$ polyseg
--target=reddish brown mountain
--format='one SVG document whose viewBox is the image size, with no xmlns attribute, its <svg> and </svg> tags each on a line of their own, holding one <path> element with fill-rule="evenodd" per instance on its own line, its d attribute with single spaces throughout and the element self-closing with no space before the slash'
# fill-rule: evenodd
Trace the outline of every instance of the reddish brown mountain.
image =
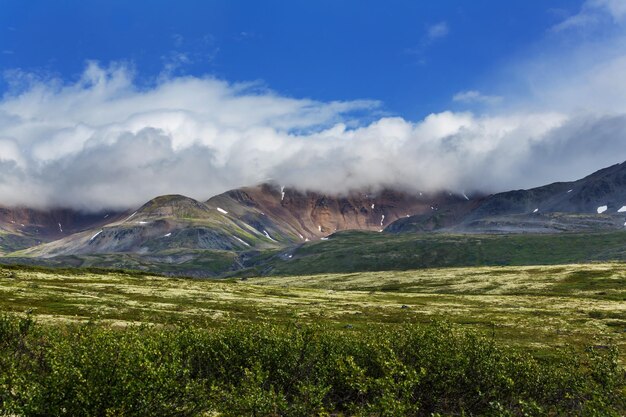
<svg viewBox="0 0 626 417">
<path fill-rule="evenodd" d="M 163 196 L 155 198 L 137 210 L 122 217 L 118 216 L 108 224 L 96 224 L 92 228 L 28 250 L 26 255 L 50 257 L 61 255 L 119 253 L 154 254 L 166 251 L 207 250 L 245 251 L 251 249 L 264 249 L 286 246 L 323 238 L 338 231 L 350 229 L 380 231 L 397 219 L 439 210 L 439 206 L 447 206 L 466 199 L 447 193 L 440 193 L 436 195 L 385 190 L 378 192 L 362 191 L 349 193 L 342 196 L 334 196 L 311 192 L 304 192 L 269 184 L 247 187 L 234 190 L 215 196 L 204 203 L 179 195 Z"/>
<path fill-rule="evenodd" d="M 269 219 L 287 234 L 296 235 L 302 240 L 312 240 L 327 236 L 337 231 L 351 229 L 381 231 L 388 225 L 398 219 L 408 217 L 412 215 L 428 213 L 438 210 L 440 206 L 446 206 L 459 201 L 465 201 L 465 198 L 448 193 L 429 194 L 423 193 L 408 193 L 392 190 L 383 190 L 379 192 L 363 191 L 355 191 L 345 195 L 335 196 L 313 192 L 305 192 L 269 184 L 253 187 L 247 187 L 230 191 L 212 198 L 205 203 L 214 209 L 220 207 L 234 214 L 245 217 L 251 213 L 260 213 Z"/>
</svg>

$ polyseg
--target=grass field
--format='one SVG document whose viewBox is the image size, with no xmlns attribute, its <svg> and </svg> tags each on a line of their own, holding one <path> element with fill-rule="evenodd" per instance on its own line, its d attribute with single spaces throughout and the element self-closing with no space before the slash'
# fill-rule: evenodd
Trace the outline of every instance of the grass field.
<svg viewBox="0 0 626 417">
<path fill-rule="evenodd" d="M 396 234 L 355 231 L 339 232 L 327 240 L 308 243 L 290 251 L 292 258 L 276 257 L 269 260 L 261 259 L 257 268 L 251 274 L 276 275 L 303 275 L 336 272 L 382 271 L 469 266 L 550 265 L 606 261 L 626 261 L 626 232 L 536 234 L 480 235 L 419 234 L 408 233 Z"/>
<path fill-rule="evenodd" d="M 233 321 L 282 323 L 286 322 L 323 323 L 339 329 L 354 331 L 373 326 L 412 322 L 427 322 L 437 317 L 479 329 L 508 345 L 542 352 L 553 346 L 615 343 L 620 347 L 622 363 L 626 349 L 626 263 L 598 263 L 593 264 L 520 267 L 476 267 L 282 277 L 264 277 L 241 280 L 200 280 L 168 278 L 137 274 L 60 271 L 33 268 L 3 267 L 0 271 L 0 312 L 32 312 L 39 321 L 48 322 L 97 320 L 118 325 L 133 323 L 168 323 L 187 322 L 210 327 Z"/>
</svg>

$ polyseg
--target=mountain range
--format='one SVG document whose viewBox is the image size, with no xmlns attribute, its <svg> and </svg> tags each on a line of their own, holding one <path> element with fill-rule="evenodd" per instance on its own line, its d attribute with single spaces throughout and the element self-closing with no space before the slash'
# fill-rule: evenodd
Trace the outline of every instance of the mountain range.
<svg viewBox="0 0 626 417">
<path fill-rule="evenodd" d="M 154 198 L 135 210 L 85 213 L 69 209 L 44 210 L 20 207 L 0 207 L 0 253 L 4 262 L 19 262 L 71 266 L 91 266 L 157 270 L 164 273 L 201 276 L 216 276 L 257 265 L 277 256 L 289 260 L 295 248 L 306 246 L 308 242 L 329 240 L 350 229 L 380 233 L 384 236 L 392 234 L 548 234 L 564 232 L 590 232 L 623 230 L 626 225 L 626 162 L 603 169 L 577 181 L 555 183 L 527 190 L 516 190 L 488 195 L 469 195 L 447 191 L 432 193 L 395 190 L 356 190 L 344 195 L 330 195 L 271 184 L 235 189 L 201 202 L 181 195 L 167 195 Z"/>
</svg>

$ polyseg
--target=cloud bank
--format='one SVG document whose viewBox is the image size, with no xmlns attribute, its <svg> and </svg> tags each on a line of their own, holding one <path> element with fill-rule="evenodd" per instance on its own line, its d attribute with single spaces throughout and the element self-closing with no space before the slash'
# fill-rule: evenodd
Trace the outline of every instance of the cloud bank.
<svg viewBox="0 0 626 417">
<path fill-rule="evenodd" d="M 552 60 L 532 58 L 519 65 L 524 75 L 516 81 L 528 83 L 526 94 L 501 100 L 507 108 L 498 108 L 500 99 L 470 89 L 457 96 L 454 104 L 470 106 L 465 110 L 436 112 L 416 122 L 399 117 L 379 117 L 381 103 L 369 100 L 324 102 L 286 97 L 254 84 L 234 84 L 208 77 L 161 77 L 152 87 L 139 87 L 134 81 L 132 69 L 121 65 L 104 66 L 89 62 L 80 80 L 70 83 L 14 72 L 10 76 L 19 86 L 0 100 L 0 205 L 59 206 L 88 210 L 135 207 L 160 194 L 180 193 L 202 200 L 225 190 L 270 179 L 287 186 L 337 193 L 363 187 L 397 187 L 412 191 L 491 192 L 535 186 L 554 181 L 576 179 L 603 167 L 626 160 L 626 45 L 617 7 L 615 14 L 616 33 L 598 44 L 589 43 L 554 54 Z M 593 1 L 579 12 L 585 14 L 603 2 Z M 472 103 L 480 105 L 480 113 L 471 108 Z"/>
<path fill-rule="evenodd" d="M 469 112 L 440 112 L 415 122 L 396 117 L 385 117 L 355 128 L 350 114 L 373 110 L 380 104 L 371 101 L 325 102 L 286 98 L 267 91 L 258 91 L 252 86 L 230 84 L 210 78 L 171 78 L 148 89 L 137 89 L 128 70 L 123 67 L 104 68 L 91 63 L 80 81 L 69 85 L 35 82 L 22 93 L 4 98 L 0 104 L 0 200 L 4 205 L 69 206 L 84 209 L 133 207 L 161 194 L 182 193 L 202 200 L 228 189 L 272 179 L 286 185 L 329 192 L 343 192 L 353 188 L 394 186 L 416 191 L 448 189 L 455 191 L 475 190 L 492 191 L 536 185 L 551 180 L 575 178 L 592 170 L 626 158 L 626 114 L 608 114 L 518 111 L 499 115 L 476 115 Z"/>
</svg>

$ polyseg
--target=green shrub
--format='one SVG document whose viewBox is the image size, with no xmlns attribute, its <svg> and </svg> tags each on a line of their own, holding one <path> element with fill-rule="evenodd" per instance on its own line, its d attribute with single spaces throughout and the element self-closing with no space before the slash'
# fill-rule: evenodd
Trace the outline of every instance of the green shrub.
<svg viewBox="0 0 626 417">
<path fill-rule="evenodd" d="M 28 416 L 186 416 L 218 414 L 226 416 L 300 416 L 323 415 L 402 416 L 462 415 L 507 416 L 542 416 L 547 415 L 624 416 L 625 375 L 617 362 L 617 351 L 613 347 L 595 346 L 584 351 L 562 350 L 543 360 L 498 345 L 488 337 L 447 323 L 379 327 L 361 331 L 339 331 L 320 326 L 277 325 L 232 323 L 215 331 L 182 325 L 166 327 L 139 326 L 117 329 L 95 324 L 51 326 L 37 324 L 29 317 L 0 316 L 0 413 Z"/>
</svg>

